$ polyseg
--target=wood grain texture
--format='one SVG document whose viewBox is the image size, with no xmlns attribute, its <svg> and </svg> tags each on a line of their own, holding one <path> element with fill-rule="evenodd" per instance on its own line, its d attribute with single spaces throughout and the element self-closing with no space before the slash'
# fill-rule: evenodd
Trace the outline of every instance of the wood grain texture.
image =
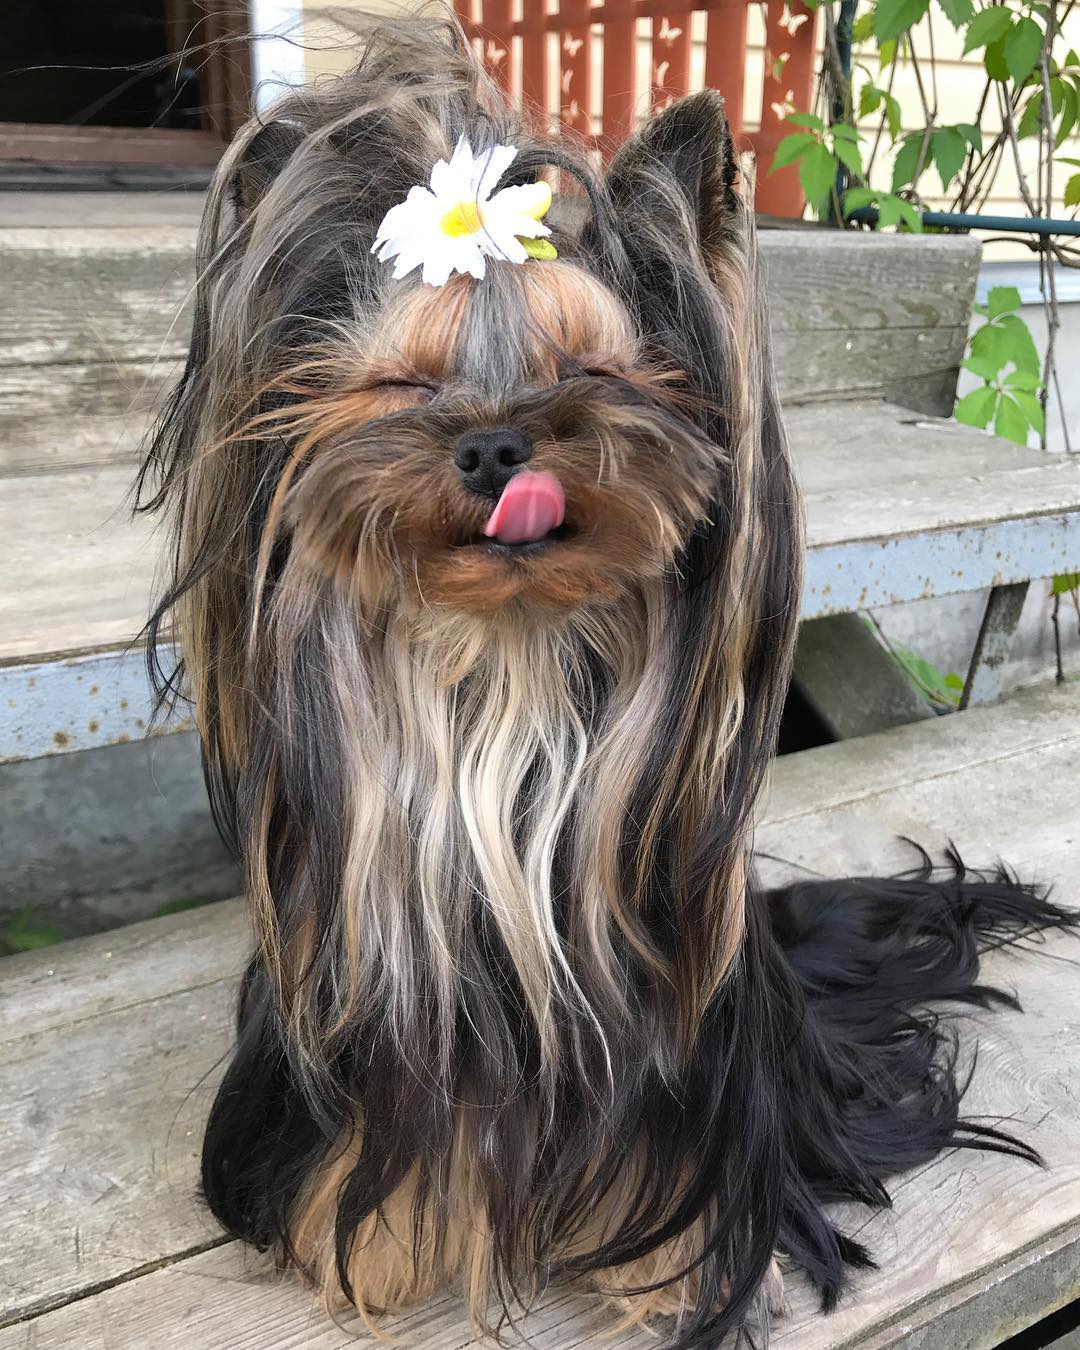
<svg viewBox="0 0 1080 1350">
<path fill-rule="evenodd" d="M 789 438 L 806 497 L 808 546 L 811 550 L 869 540 L 884 542 L 983 523 L 1080 511 L 1080 459 L 1027 450 L 977 431 L 878 403 L 804 406 L 788 411 Z M 148 520 L 130 518 L 131 463 L 0 478 L 0 565 L 4 575 L 25 577 L 25 583 L 0 596 L 0 660 L 88 649 L 130 641 L 144 623 L 158 549 Z M 966 588 L 962 577 L 939 578 L 936 594 Z"/>
<path fill-rule="evenodd" d="M 229 903 L 22 957 L 8 965 L 0 1016 L 9 1038 L 0 1048 L 0 1140 L 8 1177 L 0 1218 L 0 1284 L 10 1326 L 0 1334 L 0 1350 L 142 1350 L 147 1345 L 229 1350 L 323 1350 L 355 1344 L 356 1324 L 333 1325 L 300 1289 L 234 1243 L 201 1252 L 217 1236 L 195 1198 L 195 1151 L 218 1060 L 229 1041 L 228 1012 L 247 937 L 239 906 Z M 968 1111 L 1008 1117 L 1049 1159 L 1046 1172 L 993 1155 L 953 1155 L 895 1183 L 895 1211 L 875 1217 L 851 1207 L 845 1215 L 882 1262 L 882 1269 L 859 1277 L 836 1315 L 822 1319 L 797 1275 L 789 1279 L 790 1311 L 774 1328 L 775 1343 L 794 1350 L 870 1349 L 904 1343 L 933 1317 L 950 1319 L 949 1341 L 922 1339 L 918 1350 L 979 1350 L 995 1328 L 1023 1326 L 1069 1296 L 1080 1270 L 1080 1129 L 1075 1049 L 1080 1035 L 1080 940 L 1053 937 L 1028 954 L 999 953 L 989 963 L 992 976 L 1017 988 L 1027 1012 L 968 1019 L 964 1041 L 981 1051 Z M 779 762 L 758 838 L 760 849 L 817 872 L 843 874 L 904 864 L 901 829 L 937 846 L 949 835 L 979 863 L 1002 853 L 1023 873 L 1056 881 L 1061 899 L 1080 904 L 1080 820 L 1062 792 L 1080 777 L 1080 687 L 1020 694 L 1009 703 L 797 755 Z M 592 1299 L 556 1288 L 522 1326 L 539 1350 L 567 1350 L 600 1344 L 642 1350 L 656 1341 L 640 1332 L 601 1341 L 605 1318 Z M 407 1344 L 430 1350 L 460 1350 L 476 1344 L 454 1299 L 442 1299 L 391 1324 Z"/>
<path fill-rule="evenodd" d="M 120 461 L 134 464 L 139 457 L 142 441 L 166 387 L 180 370 L 176 358 L 157 361 L 93 364 L 0 367 L 0 477 L 14 473 L 30 473 Z"/>
<path fill-rule="evenodd" d="M 158 548 L 147 517 L 131 517 L 132 468 L 121 463 L 91 470 L 0 478 L 0 575 L 15 582 L 0 589 L 0 661 L 125 644 L 135 638 L 147 615 Z"/>
<path fill-rule="evenodd" d="M 953 422 L 923 416 L 883 403 L 797 407 L 786 414 L 788 434 L 807 505 L 808 548 L 866 540 L 884 540 L 993 522 L 1080 511 L 1080 458 L 1028 449 Z"/>
<path fill-rule="evenodd" d="M 916 240 L 851 231 L 762 231 L 759 237 L 772 318 L 776 368 L 784 402 L 829 398 L 888 397 L 928 412 L 949 413 L 969 318 L 979 257 L 979 245 L 967 238 L 929 237 Z M 61 196 L 52 225 L 37 223 L 48 219 L 48 205 L 32 202 L 21 210 L 22 224 L 0 226 L 0 259 L 12 281 L 0 343 L 0 366 L 125 364 L 182 355 L 188 341 L 186 301 L 193 273 L 197 196 L 176 199 L 175 220 L 168 224 L 170 203 L 164 193 L 147 205 L 134 193 L 120 197 L 123 206 L 83 208 L 81 193 Z M 84 208 L 91 214 L 90 228 L 70 221 Z M 19 220 L 21 212 L 8 208 L 7 217 Z"/>
<path fill-rule="evenodd" d="M 144 361 L 181 356 L 187 348 L 189 320 L 184 309 L 193 278 L 194 232 L 190 227 L 157 226 L 88 231 L 77 227 L 0 229 L 0 254 L 6 280 L 5 321 L 0 330 L 0 366 Z"/>
<path fill-rule="evenodd" d="M 241 901 L 226 901 L 146 921 L 57 946 L 44 953 L 30 952 L 5 958 L 0 993 L 0 1044 L 148 1003 L 178 991 L 186 992 L 239 974 L 251 944 L 250 928 Z"/>
</svg>

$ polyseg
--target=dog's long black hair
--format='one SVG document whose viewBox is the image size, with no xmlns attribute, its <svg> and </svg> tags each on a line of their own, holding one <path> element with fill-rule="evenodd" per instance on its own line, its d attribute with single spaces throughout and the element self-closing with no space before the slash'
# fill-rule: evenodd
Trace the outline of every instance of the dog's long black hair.
<svg viewBox="0 0 1080 1350">
<path fill-rule="evenodd" d="M 246 866 L 259 946 L 241 986 L 237 1046 L 209 1119 L 203 1155 L 204 1194 L 222 1225 L 353 1301 L 366 1317 L 456 1284 L 482 1328 L 561 1274 L 588 1280 L 634 1319 L 668 1318 L 669 1345 L 709 1348 L 752 1315 L 781 1253 L 806 1268 L 828 1308 L 866 1252 L 825 1216 L 831 1199 L 887 1204 L 886 1177 L 958 1145 L 1035 1155 L 1000 1129 L 961 1120 L 956 1046 L 928 1003 L 944 999 L 986 1007 L 1010 1000 L 977 980 L 980 950 L 1071 919 L 1011 876 L 922 867 L 903 879 L 811 883 L 764 893 L 751 878 L 751 823 L 788 683 L 801 577 L 801 516 L 777 407 L 753 236 L 719 96 L 696 94 L 658 115 L 599 172 L 574 148 L 529 133 L 482 74 L 453 26 L 399 25 L 372 32 L 355 73 L 289 97 L 231 147 L 209 196 L 188 365 L 162 417 L 140 482 L 145 507 L 171 513 L 174 575 L 151 621 L 149 649 L 174 617 L 185 655 L 177 671 L 155 672 L 162 691 L 194 699 L 215 813 Z M 506 184 L 558 171 L 554 261 L 491 264 L 482 282 L 458 276 L 440 290 L 393 279 L 370 251 L 381 218 L 464 137 L 478 154 L 498 143 L 518 148 Z M 509 425 L 566 492 L 566 525 L 542 544 L 516 554 L 480 534 L 490 507 L 462 488 L 450 452 L 470 428 Z"/>
</svg>

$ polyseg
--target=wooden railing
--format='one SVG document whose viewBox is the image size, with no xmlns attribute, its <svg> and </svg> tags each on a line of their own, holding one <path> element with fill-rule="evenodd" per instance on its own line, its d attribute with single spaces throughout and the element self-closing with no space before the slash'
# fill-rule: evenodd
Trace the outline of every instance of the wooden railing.
<svg viewBox="0 0 1080 1350">
<path fill-rule="evenodd" d="M 757 161 L 757 208 L 775 215 L 801 216 L 803 199 L 794 167 L 769 174 L 773 151 L 784 133 L 781 128 L 785 107 L 808 112 L 813 98 L 815 71 L 815 21 L 801 0 L 760 0 L 766 21 L 760 119 L 754 130 L 744 124 L 750 6 L 746 0 L 700 0 L 688 9 L 672 11 L 669 0 L 457 0 L 457 14 L 499 83 L 546 122 L 553 119 L 596 143 L 605 155 L 628 135 L 643 113 L 704 84 L 724 94 L 729 118 L 739 148 L 753 151 Z M 703 56 L 692 36 L 693 15 L 704 13 Z M 648 44 L 648 88 L 639 77 L 644 44 Z M 601 88 L 593 87 L 598 72 Z"/>
</svg>

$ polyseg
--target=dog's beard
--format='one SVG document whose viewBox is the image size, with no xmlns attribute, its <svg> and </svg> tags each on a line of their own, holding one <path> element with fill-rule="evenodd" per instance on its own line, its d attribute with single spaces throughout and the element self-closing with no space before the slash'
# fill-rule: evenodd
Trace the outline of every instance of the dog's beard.
<svg viewBox="0 0 1080 1350">
<path fill-rule="evenodd" d="M 583 607 L 561 623 L 533 622 L 527 612 L 496 622 L 450 611 L 386 612 L 377 632 L 360 622 L 346 599 L 330 588 L 303 620 L 319 633 L 319 668 L 304 666 L 305 635 L 280 630 L 294 614 L 282 589 L 267 616 L 280 658 L 284 716 L 298 701 L 286 692 L 293 681 L 321 685 L 327 735 L 318 748 L 318 774 L 343 784 L 342 857 L 339 893 L 328 916 L 332 929 L 303 929 L 287 944 L 290 968 L 305 972 L 295 991 L 283 990 L 305 1058 L 315 1066 L 332 1056 L 338 1036 L 377 1020 L 402 1053 L 430 1055 L 433 1081 L 447 1082 L 459 1017 L 473 1018 L 474 992 L 490 981 L 490 954 L 480 950 L 489 934 L 504 952 L 539 1039 L 541 1076 L 550 1089 L 560 1072 L 572 1072 L 600 1094 L 611 1090 L 607 1028 L 628 1010 L 623 963 L 613 947 L 610 922 L 619 883 L 615 868 L 600 861 L 625 807 L 627 782 L 653 742 L 664 666 L 672 658 L 665 633 L 662 587 L 653 584 L 614 607 Z M 269 902 L 267 879 L 257 874 L 251 880 Z M 279 951 L 279 934 L 266 934 L 268 951 Z M 324 963 L 325 979 L 310 977 Z"/>
</svg>

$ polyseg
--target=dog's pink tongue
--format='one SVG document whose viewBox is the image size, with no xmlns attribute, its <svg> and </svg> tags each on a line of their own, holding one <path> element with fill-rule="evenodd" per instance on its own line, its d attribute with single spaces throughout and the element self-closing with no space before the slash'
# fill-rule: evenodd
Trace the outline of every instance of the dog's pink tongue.
<svg viewBox="0 0 1080 1350">
<path fill-rule="evenodd" d="M 497 539 L 500 543 L 513 544 L 540 540 L 563 522 L 565 513 L 565 499 L 561 485 L 555 477 L 546 473 L 521 470 L 510 479 L 484 529 L 485 536 Z"/>
</svg>

